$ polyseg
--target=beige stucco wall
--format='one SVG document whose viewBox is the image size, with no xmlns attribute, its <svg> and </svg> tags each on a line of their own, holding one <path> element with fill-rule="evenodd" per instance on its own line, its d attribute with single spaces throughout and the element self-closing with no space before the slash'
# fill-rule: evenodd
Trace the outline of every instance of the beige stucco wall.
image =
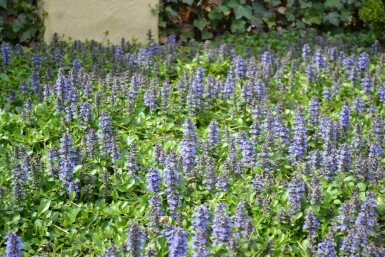
<svg viewBox="0 0 385 257">
<path fill-rule="evenodd" d="M 134 38 L 141 42 L 147 42 L 146 33 L 151 29 L 156 41 L 158 37 L 158 17 L 151 11 L 158 6 L 158 0 L 44 0 L 42 4 L 43 9 L 49 14 L 44 21 L 46 28 L 44 39 L 49 43 L 55 31 L 60 36 L 64 35 L 64 38 L 71 38 L 80 40 L 93 39 L 106 44 L 108 40 L 113 43 L 120 43 L 123 36 L 127 40 Z"/>
</svg>

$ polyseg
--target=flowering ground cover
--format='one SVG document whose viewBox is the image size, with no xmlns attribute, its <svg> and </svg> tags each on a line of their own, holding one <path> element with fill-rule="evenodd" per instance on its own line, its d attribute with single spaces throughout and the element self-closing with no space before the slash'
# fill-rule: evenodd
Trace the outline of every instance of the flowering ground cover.
<svg viewBox="0 0 385 257">
<path fill-rule="evenodd" d="M 358 38 L 348 42 L 320 37 L 276 36 L 255 38 L 179 45 L 171 36 L 167 44 L 142 46 L 125 43 L 113 46 L 103 46 L 96 42 L 63 42 L 55 37 L 50 45 L 36 45 L 28 49 L 1 43 L 0 77 L 0 255 L 13 256 L 276 256 L 385 256 L 384 239 L 385 214 L 384 153 L 385 54 L 377 42 L 367 46 Z"/>
</svg>

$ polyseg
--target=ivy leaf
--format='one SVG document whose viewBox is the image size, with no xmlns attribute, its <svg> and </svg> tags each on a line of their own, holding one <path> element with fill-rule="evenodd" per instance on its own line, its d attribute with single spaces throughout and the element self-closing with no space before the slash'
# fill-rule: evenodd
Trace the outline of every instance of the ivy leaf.
<svg viewBox="0 0 385 257">
<path fill-rule="evenodd" d="M 325 5 L 325 7 L 332 8 L 337 8 L 338 10 L 342 8 L 343 6 L 343 5 L 340 0 L 326 0 Z"/>
<path fill-rule="evenodd" d="M 205 19 L 197 19 L 196 21 L 195 19 L 193 25 L 201 31 L 203 31 L 203 30 L 205 27 L 207 23 L 207 20 Z"/>
<path fill-rule="evenodd" d="M 22 28 L 23 30 L 23 24 L 22 24 L 18 21 L 16 22 L 11 24 L 12 31 L 15 33 L 18 33 Z"/>
<path fill-rule="evenodd" d="M 227 13 L 229 13 L 230 12 L 228 7 L 224 5 L 222 6 L 217 7 L 219 8 L 215 8 L 224 14 L 226 14 L 227 17 Z"/>
<path fill-rule="evenodd" d="M 312 7 L 314 8 L 309 9 L 309 10 L 306 16 L 302 21 L 308 25 L 318 24 L 317 25 L 321 24 L 322 20 L 322 10 Z"/>
<path fill-rule="evenodd" d="M 26 20 L 27 18 L 25 14 L 23 13 L 22 13 L 18 15 L 17 19 L 20 23 L 24 25 L 25 23 L 26 25 Z"/>
<path fill-rule="evenodd" d="M 3 9 L 7 9 L 7 0 L 0 0 L 0 7 L 5 8 Z"/>
<path fill-rule="evenodd" d="M 269 0 L 268 3 L 272 6 L 274 7 L 280 5 L 281 3 L 281 1 L 279 0 Z"/>
<path fill-rule="evenodd" d="M 300 5 L 300 8 L 303 9 L 311 8 L 312 6 L 312 2 L 303 1 L 299 1 Z"/>
<path fill-rule="evenodd" d="M 193 4 L 194 0 L 182 0 L 182 3 L 187 3 L 185 4 L 192 5 Z"/>
<path fill-rule="evenodd" d="M 352 18 L 351 13 L 349 10 L 345 9 L 344 9 L 340 11 L 342 12 L 341 13 L 340 18 L 342 22 L 351 22 Z"/>
<path fill-rule="evenodd" d="M 213 37 L 213 33 L 210 32 L 206 30 L 202 32 L 202 39 L 204 40 L 211 39 Z"/>
<path fill-rule="evenodd" d="M 324 21 L 327 21 L 336 26 L 338 26 L 340 22 L 339 15 L 337 12 L 332 12 L 328 13 L 325 17 L 324 15 Z"/>
<path fill-rule="evenodd" d="M 304 19 L 303 20 L 304 23 L 309 25 L 316 24 L 318 25 L 321 24 L 322 20 L 323 19 L 319 16 L 309 16 L 311 17 L 307 17 Z"/>
<path fill-rule="evenodd" d="M 20 42 L 24 42 L 32 37 L 32 32 L 31 30 L 28 30 L 24 31 L 20 37 Z"/>
<path fill-rule="evenodd" d="M 165 21 L 164 20 L 160 20 L 159 23 L 159 25 L 158 26 L 162 28 L 165 28 L 167 25 Z"/>
<path fill-rule="evenodd" d="M 252 8 L 251 6 L 247 6 L 239 5 L 234 8 L 233 9 L 237 20 L 238 19 L 242 19 L 240 18 L 244 17 L 250 20 L 252 17 Z"/>
<path fill-rule="evenodd" d="M 243 20 L 238 20 L 234 22 L 233 22 L 231 26 L 231 28 L 230 28 L 232 33 L 241 33 L 245 32 L 245 28 L 246 22 Z"/>
<path fill-rule="evenodd" d="M 295 17 L 292 13 L 288 12 L 286 14 L 285 12 L 285 17 L 286 17 L 288 21 L 295 21 Z"/>
</svg>

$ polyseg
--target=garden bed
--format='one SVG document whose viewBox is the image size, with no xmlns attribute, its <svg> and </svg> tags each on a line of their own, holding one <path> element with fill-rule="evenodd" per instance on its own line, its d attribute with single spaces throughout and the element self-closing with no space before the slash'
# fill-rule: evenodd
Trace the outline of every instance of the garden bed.
<svg viewBox="0 0 385 257">
<path fill-rule="evenodd" d="M 137 45 L 123 42 L 119 45 L 104 46 L 96 42 L 65 42 L 54 39 L 50 45 L 35 45 L 28 50 L 3 43 L 1 47 L 0 140 L 0 244 L 0 253 L 30 256 L 320 256 L 384 256 L 385 189 L 383 164 L 385 100 L 384 53 L 369 36 L 326 37 L 286 33 L 282 35 L 259 35 L 253 38 L 229 38 L 221 42 L 177 44 L 171 36 L 165 45 Z"/>
</svg>

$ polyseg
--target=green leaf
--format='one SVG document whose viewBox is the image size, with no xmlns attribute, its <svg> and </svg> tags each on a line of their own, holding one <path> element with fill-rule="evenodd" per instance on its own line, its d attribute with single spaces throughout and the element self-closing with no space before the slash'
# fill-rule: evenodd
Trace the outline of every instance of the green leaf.
<svg viewBox="0 0 385 257">
<path fill-rule="evenodd" d="M 339 15 L 337 12 L 332 12 L 328 13 L 325 17 L 324 15 L 324 21 L 327 21 L 336 26 L 338 26 L 340 22 Z"/>
<path fill-rule="evenodd" d="M 256 13 L 261 16 L 262 16 L 263 13 L 266 12 L 266 8 L 258 1 L 253 1 L 252 5 L 255 12 Z"/>
<path fill-rule="evenodd" d="M 33 35 L 31 30 L 28 30 L 24 31 L 20 37 L 20 42 L 24 42 L 30 39 L 31 39 L 31 38 Z"/>
<path fill-rule="evenodd" d="M 10 79 L 9 78 L 7 74 L 3 73 L 1 73 L 0 76 L 0 80 L 4 82 L 9 82 Z"/>
<path fill-rule="evenodd" d="M 0 0 L 0 7 L 5 8 L 3 9 L 7 9 L 7 0 Z"/>
<path fill-rule="evenodd" d="M 351 11 L 350 11 L 346 9 L 343 9 L 339 12 L 341 13 L 340 18 L 341 22 L 349 22 L 349 24 L 352 20 L 352 18 Z"/>
<path fill-rule="evenodd" d="M 241 33 L 245 32 L 245 29 L 246 21 L 242 20 L 238 20 L 234 22 L 233 22 L 231 26 L 231 28 L 230 28 L 232 33 Z"/>
<path fill-rule="evenodd" d="M 128 181 L 128 184 L 126 185 L 126 189 L 129 189 L 136 184 L 134 183 L 136 182 L 134 178 L 130 178 Z"/>
<path fill-rule="evenodd" d="M 67 216 L 66 217 L 65 221 L 66 225 L 70 225 L 74 222 L 75 222 L 77 216 L 80 211 L 80 208 L 77 208 L 70 210 Z"/>
<path fill-rule="evenodd" d="M 17 215 L 13 217 L 12 222 L 14 224 L 16 224 L 21 218 L 19 214 L 17 214 Z"/>
<path fill-rule="evenodd" d="M 252 7 L 247 5 L 246 6 L 240 5 L 236 6 L 238 7 L 233 8 L 235 15 L 235 17 L 237 20 L 242 18 L 244 17 L 250 20 L 252 17 Z"/>
<path fill-rule="evenodd" d="M 27 16 L 23 13 L 22 13 L 18 15 L 17 18 L 20 23 L 24 25 L 25 23 L 26 25 L 26 20 Z"/>
<path fill-rule="evenodd" d="M 37 219 L 37 221 L 36 219 L 34 223 L 35 227 L 40 228 L 42 227 L 43 223 L 44 222 L 40 219 Z"/>
<path fill-rule="evenodd" d="M 45 113 L 46 109 L 45 104 L 41 103 L 40 102 L 37 106 L 36 104 L 35 111 L 36 113 L 40 113 L 41 114 Z"/>
<path fill-rule="evenodd" d="M 164 28 L 166 28 L 167 24 L 164 20 L 160 20 L 159 23 L 159 27 Z"/>
<path fill-rule="evenodd" d="M 358 183 L 357 186 L 358 187 L 360 192 L 365 192 L 366 190 L 366 184 L 364 183 Z"/>
<path fill-rule="evenodd" d="M 286 17 L 288 21 L 295 21 L 295 15 L 289 12 L 285 12 L 285 17 Z"/>
<path fill-rule="evenodd" d="M 129 123 L 131 119 L 128 115 L 126 118 L 125 116 L 125 118 L 121 120 L 121 123 L 124 125 Z"/>
<path fill-rule="evenodd" d="M 75 173 L 80 170 L 82 169 L 83 165 L 76 165 L 74 168 L 74 173 Z"/>
<path fill-rule="evenodd" d="M 49 209 L 51 202 L 51 200 L 47 199 L 49 200 L 42 200 L 40 206 L 38 208 L 38 215 L 40 215 L 47 211 Z"/>
<path fill-rule="evenodd" d="M 299 212 L 293 217 L 293 221 L 296 221 L 297 220 L 303 216 L 303 212 Z"/>
<path fill-rule="evenodd" d="M 71 191 L 70 195 L 69 196 L 69 200 L 72 201 L 76 198 L 76 192 L 75 191 Z"/>
<path fill-rule="evenodd" d="M 192 5 L 193 4 L 194 0 L 182 0 L 182 3 L 187 3 L 185 4 Z"/>
<path fill-rule="evenodd" d="M 303 22 L 308 25 L 310 25 L 317 24 L 317 25 L 321 24 L 322 20 L 322 17 L 320 16 L 309 16 L 311 17 L 307 17 L 303 19 Z"/>
<path fill-rule="evenodd" d="M 206 30 L 202 32 L 202 39 L 205 40 L 213 38 L 213 33 L 210 32 Z"/>
<path fill-rule="evenodd" d="M 341 9 L 343 6 L 342 2 L 339 0 L 326 0 L 325 5 L 325 7 L 332 8 L 334 8 Z"/>
<path fill-rule="evenodd" d="M 212 11 L 208 14 L 208 16 L 210 21 L 212 25 L 213 25 L 217 24 L 215 23 L 222 20 L 223 18 L 223 13 L 218 10 L 220 9 L 216 9 Z"/>
<path fill-rule="evenodd" d="M 228 7 L 224 5 L 220 6 L 217 8 L 220 12 L 225 13 L 227 13 L 229 11 L 229 7 Z"/>
<path fill-rule="evenodd" d="M 321 208 L 319 205 L 312 205 L 311 208 L 315 213 L 319 213 L 319 212 Z"/>
<path fill-rule="evenodd" d="M 281 1 L 279 0 L 268 0 L 268 2 L 271 6 L 275 7 L 281 4 Z"/>
<path fill-rule="evenodd" d="M 380 215 L 384 215 L 385 213 L 385 199 L 381 198 L 378 198 L 378 207 L 377 209 Z"/>
<path fill-rule="evenodd" d="M 118 206 L 114 205 L 110 207 L 105 207 L 103 210 L 104 213 L 110 215 L 119 215 L 119 210 Z"/>
<path fill-rule="evenodd" d="M 299 1 L 300 5 L 300 8 L 303 9 L 311 8 L 312 6 L 312 2 L 303 1 Z"/>
<path fill-rule="evenodd" d="M 201 31 L 203 31 L 203 30 L 207 24 L 207 20 L 205 19 L 197 19 L 196 21 L 195 19 L 193 25 Z"/>
<path fill-rule="evenodd" d="M 24 28 L 23 24 L 18 21 L 15 21 L 17 22 L 11 24 L 12 31 L 15 33 L 17 33 Z"/>
</svg>

